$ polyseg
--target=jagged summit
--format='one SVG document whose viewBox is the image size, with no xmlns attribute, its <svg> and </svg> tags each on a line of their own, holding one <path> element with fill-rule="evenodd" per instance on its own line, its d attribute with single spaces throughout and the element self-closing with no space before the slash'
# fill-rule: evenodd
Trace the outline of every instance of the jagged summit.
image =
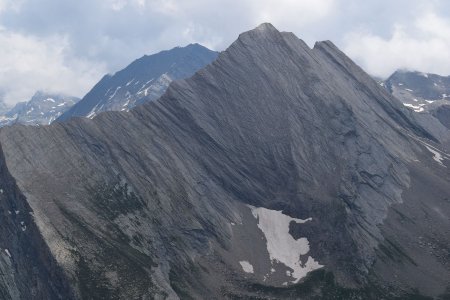
<svg viewBox="0 0 450 300">
<path fill-rule="evenodd" d="M 256 31 L 268 33 L 272 32 L 276 32 L 278 31 L 271 23 L 267 22 L 263 23 L 262 23 L 254 29 Z"/>
<path fill-rule="evenodd" d="M 341 51 L 332 41 L 328 40 L 323 40 L 325 41 L 317 41 L 314 45 L 313 49 L 333 49 L 338 51 L 341 52 Z"/>
<path fill-rule="evenodd" d="M 268 23 L 263 23 L 253 29 L 240 34 L 240 36 L 248 36 L 254 38 L 262 38 L 260 37 L 268 38 L 270 37 L 275 38 L 279 37 L 283 35 L 286 39 L 288 37 L 300 41 L 306 45 L 304 41 L 298 38 L 294 33 L 290 32 L 279 31 L 275 26 L 267 22 Z M 334 49 L 340 51 L 336 45 L 330 40 L 326 40 L 324 41 L 317 41 L 314 46 L 314 48 L 327 48 Z"/>
<path fill-rule="evenodd" d="M 238 38 L 236 42 L 242 41 L 243 42 L 251 42 L 251 41 L 255 42 L 259 40 L 275 40 L 281 36 L 281 32 L 276 29 L 272 24 L 268 23 L 262 23 L 262 24 L 251 30 L 241 33 Z"/>
<path fill-rule="evenodd" d="M 18 103 L 13 107 L 9 109 L 0 115 L 0 126 L 12 125 L 13 124 L 36 125 L 47 125 L 51 123 L 81 99 L 69 96 L 62 93 L 55 93 L 44 91 L 37 91 L 30 100 Z"/>
</svg>

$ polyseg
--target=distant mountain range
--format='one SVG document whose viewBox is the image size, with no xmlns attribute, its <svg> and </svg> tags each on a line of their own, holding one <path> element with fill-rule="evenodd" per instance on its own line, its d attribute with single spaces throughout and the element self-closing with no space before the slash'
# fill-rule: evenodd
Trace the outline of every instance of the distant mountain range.
<svg viewBox="0 0 450 300">
<path fill-rule="evenodd" d="M 450 76 L 443 76 L 435 74 L 414 71 L 398 70 L 385 81 L 377 81 L 384 87 L 407 107 L 417 113 L 416 117 L 424 127 L 441 139 L 441 143 L 450 145 Z"/>
<path fill-rule="evenodd" d="M 12 109 L 0 101 L 0 127 L 13 124 L 38 125 L 47 125 L 56 120 L 64 121 L 74 116 L 92 118 L 102 111 L 124 111 L 147 101 L 155 100 L 163 94 L 172 81 L 189 77 L 206 65 L 210 63 L 217 57 L 218 53 L 198 44 L 191 44 L 185 47 L 179 47 L 152 55 L 146 55 L 136 60 L 124 69 L 112 75 L 105 75 L 83 99 L 57 94 L 51 94 L 39 91 L 28 101 L 17 103 Z"/>
<path fill-rule="evenodd" d="M 112 75 L 106 75 L 92 89 L 85 97 L 60 117 L 59 116 L 58 121 L 65 121 L 74 116 L 92 118 L 102 111 L 127 111 L 135 106 L 145 102 L 154 100 L 160 97 L 166 90 L 170 83 L 174 80 L 186 78 L 191 76 L 197 71 L 216 59 L 218 53 L 208 49 L 198 44 L 191 44 L 185 47 L 179 47 L 148 56 L 144 56 L 136 60 L 122 70 Z"/>
<path fill-rule="evenodd" d="M 384 82 L 385 87 L 406 106 L 417 112 L 420 112 L 432 109 L 443 104 L 450 104 L 450 76 L 446 77 L 434 74 L 418 72 L 416 71 L 397 71 Z"/>
<path fill-rule="evenodd" d="M 0 126 L 13 125 L 11 124 L 40 125 L 47 125 L 51 123 L 76 103 L 81 99 L 78 98 L 59 94 L 49 93 L 38 91 L 34 95 L 29 101 L 20 102 L 10 109 L 8 109 L 6 105 L 3 104 L 1 108 L 2 111 L 0 115 Z"/>
</svg>

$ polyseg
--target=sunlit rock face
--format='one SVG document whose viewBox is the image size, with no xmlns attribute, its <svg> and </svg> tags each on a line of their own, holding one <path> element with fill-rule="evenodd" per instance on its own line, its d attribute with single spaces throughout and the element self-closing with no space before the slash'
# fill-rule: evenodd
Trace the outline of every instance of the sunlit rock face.
<svg viewBox="0 0 450 300">
<path fill-rule="evenodd" d="M 2 231 L 21 232 L 21 223 L 12 222 L 7 210 L 14 211 L 15 196 L 20 193 L 33 218 L 25 221 L 28 230 L 33 223 L 37 231 L 23 238 L 25 242 L 33 238 L 47 247 L 47 253 L 62 271 L 61 284 L 51 286 L 43 274 L 39 289 L 79 298 L 136 299 L 223 299 L 256 298 L 295 299 L 382 299 L 445 295 L 450 273 L 448 262 L 449 160 L 437 140 L 414 119 L 413 113 L 373 80 L 330 42 L 320 42 L 312 49 L 291 33 L 280 32 L 268 23 L 244 33 L 213 62 L 188 79 L 174 81 L 161 98 L 125 112 L 105 112 L 92 119 L 78 118 L 44 127 L 32 128 L 17 126 L 0 129 L 0 140 L 6 168 L 18 188 L 4 193 L 10 200 L 2 211 Z M 24 282 L 29 271 L 25 243 L 3 245 L 16 263 L 1 264 L 12 276 L 7 282 Z M 45 257 L 36 257 L 35 264 L 51 278 L 58 274 Z M 18 285 L 10 291 L 26 297 L 32 291 L 25 285 Z M 3 261 L 10 258 L 3 250 Z"/>
</svg>

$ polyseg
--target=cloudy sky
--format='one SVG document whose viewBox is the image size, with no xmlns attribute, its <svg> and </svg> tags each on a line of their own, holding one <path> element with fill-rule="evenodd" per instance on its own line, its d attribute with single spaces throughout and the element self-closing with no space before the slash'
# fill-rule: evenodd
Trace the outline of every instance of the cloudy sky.
<svg viewBox="0 0 450 300">
<path fill-rule="evenodd" d="M 450 76 L 450 1 L 442 0 L 212 0 L 0 0 L 0 98 L 10 104 L 28 99 L 37 89 L 59 92 L 82 97 L 105 73 L 114 73 L 138 57 L 174 47 L 196 42 L 216 50 L 223 50 L 242 32 L 250 29 L 263 22 L 271 22 L 280 30 L 293 32 L 312 46 L 316 40 L 331 40 L 371 74 L 386 77 L 396 69 L 407 68 Z"/>
</svg>

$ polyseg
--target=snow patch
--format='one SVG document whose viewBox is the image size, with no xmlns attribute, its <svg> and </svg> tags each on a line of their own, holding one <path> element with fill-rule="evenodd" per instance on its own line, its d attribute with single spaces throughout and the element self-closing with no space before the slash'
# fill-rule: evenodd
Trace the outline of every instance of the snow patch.
<svg viewBox="0 0 450 300">
<path fill-rule="evenodd" d="M 47 98 L 47 99 L 43 101 L 47 102 L 51 102 L 55 103 L 55 100 L 51 98 Z"/>
<path fill-rule="evenodd" d="M 432 100 L 425 100 L 426 102 L 431 104 L 432 103 L 436 101 Z"/>
<path fill-rule="evenodd" d="M 405 88 L 406 91 L 413 92 L 413 90 L 411 89 Z"/>
<path fill-rule="evenodd" d="M 440 153 L 434 149 L 433 149 L 430 147 L 426 145 L 425 146 L 433 155 L 433 159 L 441 165 L 445 167 L 445 166 L 442 161 L 444 160 L 444 158 L 441 153 Z"/>
<path fill-rule="evenodd" d="M 24 221 L 22 221 L 20 222 L 21 228 L 23 232 L 26 231 L 27 226 L 26 226 Z"/>
<path fill-rule="evenodd" d="M 119 89 L 121 89 L 121 86 L 117 87 L 113 94 L 111 96 L 110 95 L 108 100 L 110 100 L 115 96 Z"/>
<path fill-rule="evenodd" d="M 8 257 L 11 258 L 12 258 L 11 254 L 8 249 L 6 249 L 4 250 Z"/>
<path fill-rule="evenodd" d="M 420 112 L 424 111 L 424 108 L 422 106 L 426 105 L 425 104 L 421 104 L 415 105 L 407 103 L 403 103 L 404 106 L 411 108 L 416 112 Z"/>
<path fill-rule="evenodd" d="M 290 275 L 293 279 L 293 283 L 297 283 L 302 278 L 306 276 L 308 272 L 324 267 L 309 256 L 305 264 L 300 261 L 300 256 L 308 253 L 310 249 L 309 245 L 309 241 L 305 238 L 294 239 L 289 232 L 289 224 L 294 221 L 298 224 L 302 224 L 312 220 L 312 217 L 305 220 L 293 218 L 286 215 L 279 211 L 271 210 L 264 208 L 257 208 L 249 205 L 253 215 L 258 221 L 257 225 L 261 230 L 265 236 L 267 241 L 267 249 L 269 253 L 272 264 L 276 262 L 285 264 L 285 265 L 293 270 Z"/>
<path fill-rule="evenodd" d="M 126 99 L 128 100 L 123 104 L 123 107 L 127 107 L 129 105 L 130 101 L 130 99 Z"/>
<path fill-rule="evenodd" d="M 249 273 L 254 273 L 254 270 L 252 265 L 247 261 L 241 261 L 239 262 L 244 272 Z"/>
</svg>

